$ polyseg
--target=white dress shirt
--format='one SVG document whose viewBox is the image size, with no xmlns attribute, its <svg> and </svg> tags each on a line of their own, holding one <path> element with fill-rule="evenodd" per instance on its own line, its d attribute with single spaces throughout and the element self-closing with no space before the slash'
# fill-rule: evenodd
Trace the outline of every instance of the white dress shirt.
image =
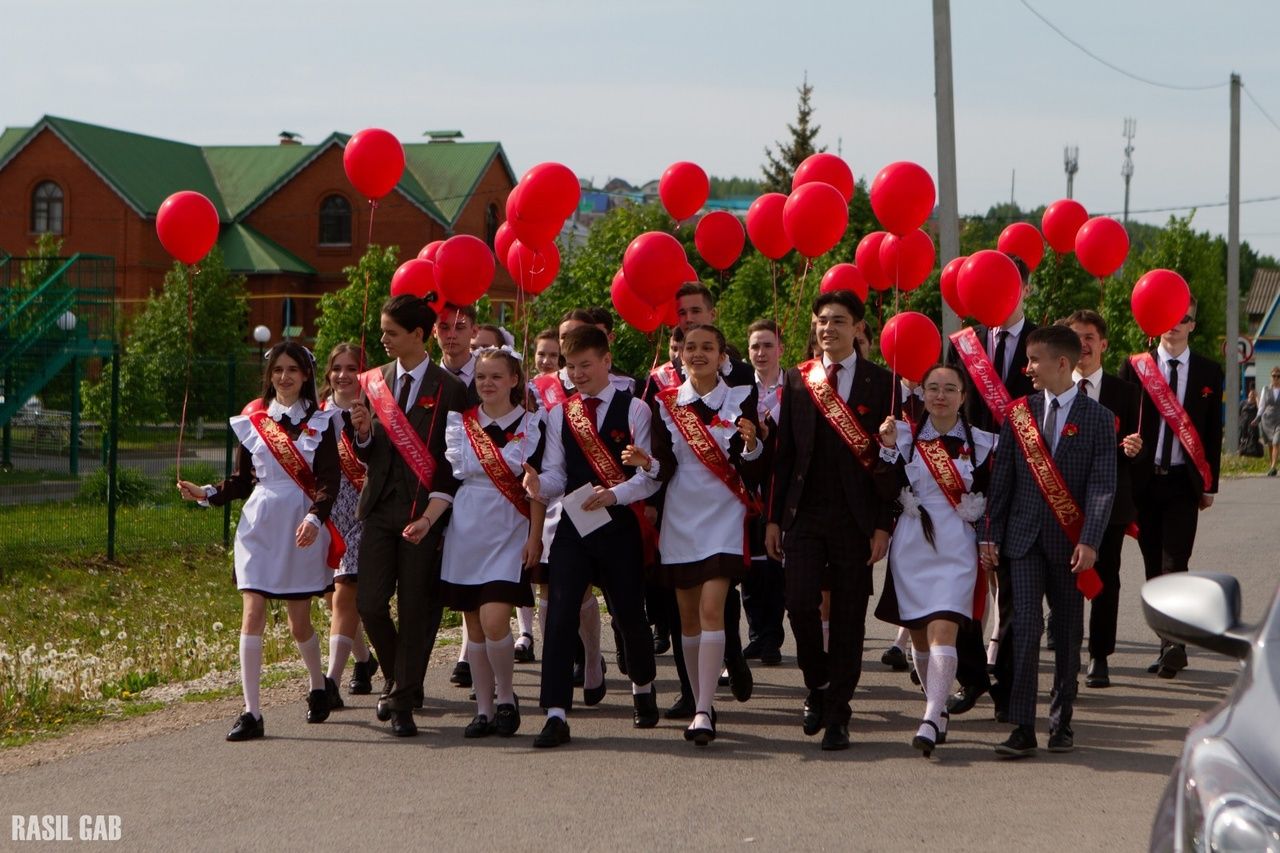
<svg viewBox="0 0 1280 853">
<path fill-rule="evenodd" d="M 1171 374 L 1171 361 L 1178 361 L 1178 386 L 1176 390 L 1176 396 L 1180 405 L 1184 403 L 1189 376 L 1190 348 L 1186 348 L 1179 356 L 1173 357 L 1162 344 L 1157 347 L 1156 359 L 1164 379 L 1168 382 Z M 1164 441 L 1170 440 L 1174 442 L 1171 449 L 1170 466 L 1184 464 L 1186 459 L 1181 443 L 1176 437 L 1171 435 L 1166 423 L 1161 419 L 1154 455 L 1157 465 L 1163 458 Z"/>
<path fill-rule="evenodd" d="M 440 365 L 453 374 L 466 386 L 470 387 L 474 380 L 476 361 L 474 353 L 463 366 L 457 371 L 448 367 L 442 362 Z"/>
<path fill-rule="evenodd" d="M 989 330 L 988 351 L 989 357 L 994 361 L 996 350 L 999 340 L 999 332 L 1004 331 L 1009 333 L 1005 342 L 1004 365 L 996 365 L 1001 376 L 1008 377 L 1019 338 L 1022 333 L 1026 320 L 1025 316 L 1012 325 L 1003 327 L 993 327 Z"/>
<path fill-rule="evenodd" d="M 1099 366 L 1095 371 L 1087 376 L 1083 375 L 1077 370 L 1073 371 L 1073 379 L 1078 389 L 1080 380 L 1084 379 L 1088 381 L 1087 389 L 1087 396 L 1096 401 L 1100 401 L 1100 389 L 1104 370 Z"/>
<path fill-rule="evenodd" d="M 1056 396 L 1046 389 L 1044 393 L 1044 418 L 1040 426 L 1050 450 L 1051 454 L 1055 453 L 1059 438 L 1068 419 L 1071 407 L 1077 395 L 1078 387 L 1073 384 L 1069 389 Z M 1045 429 L 1051 409 L 1051 405 L 1055 398 L 1058 402 L 1058 410 L 1055 428 L 1052 435 L 1046 434 Z"/>
<path fill-rule="evenodd" d="M 780 369 L 773 383 L 766 383 L 758 372 L 754 372 L 758 397 L 758 415 L 762 420 L 767 413 L 775 422 L 779 421 L 781 400 L 781 389 L 785 381 L 785 372 Z"/>
<path fill-rule="evenodd" d="M 852 384 L 857 360 L 857 353 L 856 348 L 851 355 L 839 362 L 841 368 L 837 375 L 837 391 L 842 399 L 848 402 L 852 388 Z M 822 356 L 822 364 L 824 369 L 832 365 L 832 360 L 825 352 Z"/>
</svg>

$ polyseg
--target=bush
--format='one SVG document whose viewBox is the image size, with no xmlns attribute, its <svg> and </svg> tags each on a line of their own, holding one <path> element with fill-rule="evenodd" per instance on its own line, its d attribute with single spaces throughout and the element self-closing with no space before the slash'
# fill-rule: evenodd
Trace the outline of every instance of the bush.
<svg viewBox="0 0 1280 853">
<path fill-rule="evenodd" d="M 200 485 L 216 485 L 224 479 L 223 468 L 206 462 L 193 460 L 183 462 L 181 469 L 181 479 Z M 163 471 L 159 486 L 159 498 L 164 503 L 179 503 L 188 508 L 199 508 L 198 503 L 183 501 L 178 491 L 174 486 L 178 479 L 179 473 L 176 465 L 169 465 Z"/>
<path fill-rule="evenodd" d="M 132 468 L 118 467 L 116 479 L 116 499 L 119 505 L 128 506 L 136 506 L 153 501 L 156 496 L 155 490 L 144 473 Z M 108 469 L 102 466 L 83 480 L 79 496 L 80 501 L 86 503 L 106 504 L 108 500 Z"/>
</svg>

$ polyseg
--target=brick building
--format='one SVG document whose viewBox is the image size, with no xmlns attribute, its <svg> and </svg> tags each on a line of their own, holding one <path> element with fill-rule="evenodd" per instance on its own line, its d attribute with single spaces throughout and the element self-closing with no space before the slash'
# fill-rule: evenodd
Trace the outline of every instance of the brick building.
<svg viewBox="0 0 1280 853">
<path fill-rule="evenodd" d="M 230 269 L 246 275 L 250 297 L 249 327 L 265 323 L 277 336 L 285 325 L 301 326 L 300 336 L 313 336 L 318 297 L 347 283 L 341 269 L 356 262 L 368 244 L 371 207 L 349 184 L 341 162 L 347 135 L 334 133 L 316 145 L 299 145 L 292 134 L 282 133 L 279 144 L 260 146 L 198 146 L 45 115 L 33 127 L 0 130 L 0 254 L 23 255 L 41 233 L 52 232 L 62 238 L 64 255 L 83 251 L 115 258 L 116 293 L 126 310 L 135 310 L 160 283 L 172 262 L 155 235 L 155 213 L 168 194 L 185 189 L 200 191 L 216 205 L 222 222 L 219 243 Z M 401 258 L 411 257 L 426 243 L 462 232 L 493 242 L 493 235 L 505 215 L 505 199 L 517 180 L 499 142 L 457 142 L 457 132 L 431 134 L 431 141 L 405 145 L 406 169 L 399 186 L 377 204 L 372 241 L 400 247 Z M 514 285 L 500 266 L 489 295 L 500 302 L 513 300 Z"/>
</svg>

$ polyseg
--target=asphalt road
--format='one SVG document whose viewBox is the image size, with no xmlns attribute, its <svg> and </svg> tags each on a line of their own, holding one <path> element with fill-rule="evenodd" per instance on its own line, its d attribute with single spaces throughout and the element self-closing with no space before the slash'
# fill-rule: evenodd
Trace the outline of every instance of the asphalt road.
<svg viewBox="0 0 1280 853">
<path fill-rule="evenodd" d="M 1081 690 L 1075 719 L 1076 752 L 1013 762 L 995 759 L 992 749 L 1009 728 L 991 721 L 989 700 L 953 723 L 949 742 L 926 761 L 908 745 L 924 703 L 906 677 L 878 664 L 892 631 L 871 617 L 865 673 L 856 698 L 850 751 L 826 754 L 800 732 L 801 681 L 789 652 L 781 667 L 756 668 L 756 693 L 748 704 L 720 701 L 720 738 L 706 750 L 685 743 L 675 722 L 642 733 L 630 727 L 630 697 L 625 682 L 611 673 L 606 702 L 571 714 L 572 745 L 535 752 L 537 665 L 518 666 L 517 689 L 528 712 L 515 740 L 464 741 L 461 732 L 473 711 L 464 691 L 447 685 L 448 666 L 432 668 L 418 739 L 396 740 L 372 716 L 373 697 L 357 697 L 322 725 L 304 725 L 302 697 L 266 709 L 268 739 L 240 745 L 222 741 L 232 716 L 178 731 L 139 729 L 139 739 L 0 775 L 0 814 L 66 814 L 74 838 L 82 815 L 119 815 L 122 849 L 213 850 L 296 849 L 672 849 L 1009 850 L 1072 847 L 1082 850 L 1145 850 L 1151 815 L 1188 725 L 1225 694 L 1235 676 L 1232 662 L 1199 651 L 1179 678 L 1166 682 L 1144 672 L 1157 647 L 1142 620 L 1137 596 L 1142 570 L 1135 544 L 1127 543 L 1119 643 L 1111 690 Z M 1280 480 L 1254 478 L 1226 482 L 1215 507 L 1203 516 L 1194 567 L 1235 572 L 1244 584 L 1246 619 L 1257 619 L 1277 588 L 1274 550 L 1263 546 L 1280 516 Z M 663 706 L 673 697 L 674 669 L 669 655 L 660 658 L 659 687 Z M 0 849 L 32 848 L 10 840 L 10 826 L 0 826 Z M 1045 692 L 1052 658 L 1041 660 Z"/>
</svg>

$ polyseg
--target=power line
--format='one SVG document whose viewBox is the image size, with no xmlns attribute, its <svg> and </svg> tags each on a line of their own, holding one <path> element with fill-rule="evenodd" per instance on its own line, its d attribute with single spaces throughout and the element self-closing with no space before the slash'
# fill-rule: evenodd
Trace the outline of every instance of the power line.
<svg viewBox="0 0 1280 853">
<path fill-rule="evenodd" d="M 1262 105 L 1251 93 L 1248 88 L 1242 85 L 1241 87 L 1248 98 L 1270 123 L 1280 131 L 1280 125 Z"/>
<path fill-rule="evenodd" d="M 1103 58 L 1072 38 L 1037 10 L 1026 0 L 1019 0 L 1023 5 L 1051 29 L 1069 43 L 1099 63 L 1127 77 L 1152 86 L 1174 90 L 1191 91 L 1206 90 L 1224 87 L 1229 85 L 1229 81 L 1204 85 L 1195 85 L 1191 86 L 1165 83 L 1147 78 L 1129 71 Z"/>
</svg>

